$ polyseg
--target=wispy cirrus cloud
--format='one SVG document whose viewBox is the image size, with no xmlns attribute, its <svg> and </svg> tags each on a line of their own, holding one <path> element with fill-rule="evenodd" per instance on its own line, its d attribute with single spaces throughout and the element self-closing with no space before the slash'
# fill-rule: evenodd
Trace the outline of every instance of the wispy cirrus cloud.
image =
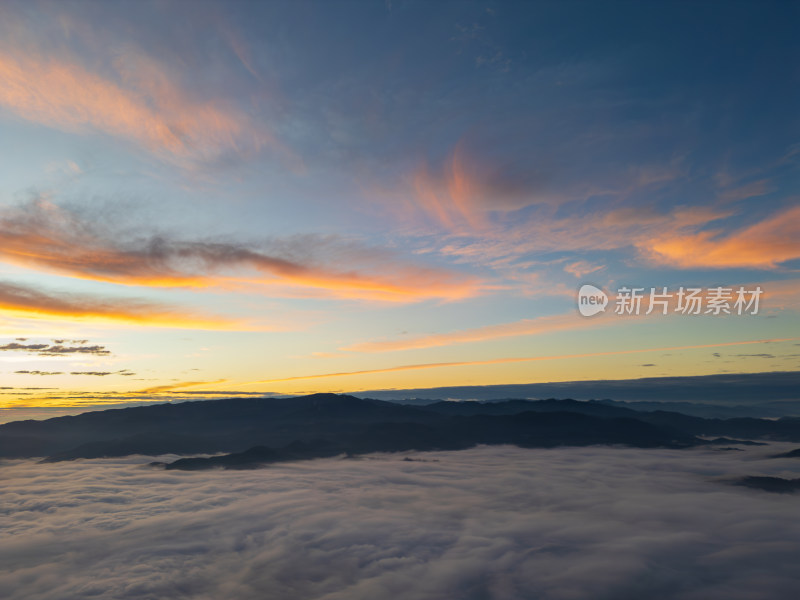
<svg viewBox="0 0 800 600">
<path fill-rule="evenodd" d="M 580 260 L 565 265 L 564 271 L 573 275 L 578 278 L 581 278 L 587 275 L 601 270 L 605 268 L 605 266 L 591 263 L 587 261 Z"/>
<path fill-rule="evenodd" d="M 89 219 L 40 198 L 16 209 L 0 211 L 0 261 L 81 278 L 130 285 L 161 287 L 203 287 L 248 284 L 269 286 L 277 293 L 286 293 L 287 288 L 311 289 L 331 297 L 402 302 L 434 298 L 453 300 L 473 296 L 480 292 L 482 284 L 476 277 L 450 270 L 413 264 L 399 260 L 388 250 L 371 248 L 329 236 L 303 236 L 269 242 L 259 247 L 242 243 L 211 241 L 181 241 L 165 235 L 126 236 L 106 230 Z"/>
<path fill-rule="evenodd" d="M 384 200 L 388 211 L 402 221 L 412 224 L 427 224 L 454 234 L 472 234 L 479 235 L 489 233 L 496 223 L 493 215 L 501 215 L 535 204 L 553 204 L 561 200 L 561 196 L 547 190 L 544 184 L 545 176 L 528 167 L 523 173 L 509 166 L 495 165 L 472 155 L 467 151 L 465 142 L 460 142 L 438 168 L 424 162 L 405 177 L 399 186 L 399 191 L 374 190 L 375 197 Z"/>
<path fill-rule="evenodd" d="M 760 214 L 742 229 L 735 229 L 752 208 L 741 201 L 773 192 L 775 186 L 766 179 L 736 186 L 730 183 L 708 201 L 682 205 L 639 200 L 641 195 L 666 188 L 688 175 L 680 159 L 661 165 L 636 164 L 616 177 L 592 185 L 590 181 L 563 182 L 551 181 L 545 176 L 518 176 L 513 168 L 492 168 L 490 161 L 470 156 L 461 142 L 437 171 L 423 165 L 400 186 L 404 193 L 391 196 L 391 209 L 401 218 L 418 227 L 413 233 L 432 238 L 431 250 L 463 262 L 484 264 L 504 270 L 524 256 L 550 252 L 610 251 L 624 249 L 645 264 L 659 263 L 679 268 L 749 268 L 774 269 L 782 262 L 800 257 L 800 212 L 794 207 L 765 218 Z M 565 270 L 580 278 L 604 266 L 596 261 L 573 260 L 565 265 Z"/>
<path fill-rule="evenodd" d="M 482 230 L 489 224 L 479 204 L 485 192 L 485 186 L 474 171 L 467 168 L 463 154 L 457 151 L 443 169 L 443 173 L 439 176 L 433 175 L 426 167 L 422 167 L 413 175 L 413 186 L 414 192 L 410 199 L 409 207 L 418 210 L 431 220 L 449 230 Z"/>
<path fill-rule="evenodd" d="M 617 206 L 597 208 L 576 214 L 561 215 L 556 207 L 542 204 L 531 214 L 508 223 L 497 223 L 476 235 L 454 234 L 432 238 L 428 250 L 445 255 L 459 262 L 487 265 L 501 269 L 509 269 L 521 264 L 525 268 L 527 257 L 567 250 L 578 255 L 590 251 L 607 251 L 623 249 L 644 250 L 653 240 L 665 235 L 685 235 L 736 214 L 731 208 L 677 206 L 663 211 L 651 206 Z M 567 264 L 566 269 L 573 274 L 582 273 L 582 276 L 605 267 L 593 256 L 593 261 L 579 260 Z"/>
<path fill-rule="evenodd" d="M 90 69 L 73 56 L 21 47 L 0 47 L 0 109 L 23 119 L 69 132 L 106 134 L 141 146 L 163 158 L 188 166 L 196 162 L 212 162 L 228 154 L 254 153 L 269 145 L 296 160 L 265 128 L 237 108 L 222 102 L 196 98 L 178 85 L 179 75 L 143 52 L 131 49 L 117 54 L 117 58 L 105 69 Z"/>
<path fill-rule="evenodd" d="M 581 317 L 575 313 L 548 316 L 474 328 L 447 333 L 388 340 L 371 341 L 359 343 L 343 348 L 341 350 L 356 352 L 385 352 L 427 348 L 490 340 L 509 337 L 543 334 L 558 331 L 598 327 L 608 323 L 608 318 L 602 315 L 590 320 Z"/>
<path fill-rule="evenodd" d="M 734 202 L 746 200 L 767 195 L 775 190 L 774 185 L 767 179 L 761 179 L 753 182 L 738 184 L 728 181 L 729 185 L 723 187 L 718 193 L 718 197 L 722 200 L 728 202 Z"/>
<path fill-rule="evenodd" d="M 638 246 L 654 262 L 685 268 L 709 267 L 718 268 L 749 267 L 773 270 L 783 262 L 800 258 L 800 205 L 776 213 L 759 222 L 731 232 L 709 231 L 682 234 L 678 233 L 669 234 L 649 240 L 640 240 Z"/>
<path fill-rule="evenodd" d="M 440 160 L 426 159 L 395 180 L 391 188 L 371 185 L 373 198 L 382 201 L 395 218 L 418 230 L 430 230 L 455 236 L 502 237 L 510 231 L 535 229 L 533 233 L 538 234 L 537 225 L 548 226 L 564 217 L 563 207 L 568 206 L 572 216 L 599 212 L 597 198 L 602 198 L 608 212 L 644 212 L 641 207 L 654 205 L 638 201 L 639 195 L 667 187 L 685 175 L 687 170 L 680 155 L 658 160 L 651 158 L 608 164 L 609 157 L 595 157 L 590 161 L 576 161 L 575 156 L 586 152 L 577 141 L 554 149 L 555 155 L 535 149 L 531 155 L 523 157 L 513 152 L 487 149 L 490 141 L 464 136 L 446 157 Z M 594 198 L 587 210 L 574 210 Z M 607 167 L 598 169 L 597 162 Z"/>
<path fill-rule="evenodd" d="M 546 208 L 535 216 L 511 227 L 496 227 L 488 229 L 478 236 L 449 235 L 435 246 L 436 251 L 464 262 L 478 262 L 503 266 L 528 254 L 557 252 L 568 246 L 571 252 L 606 251 L 631 248 L 637 259 L 645 264 L 659 264 L 681 269 L 704 268 L 748 268 L 775 270 L 784 262 L 800 258 L 800 206 L 779 211 L 750 225 L 734 230 L 726 219 L 737 216 L 737 211 L 729 207 L 679 206 L 667 211 L 659 211 L 651 207 L 618 207 L 586 213 L 579 216 L 560 217 Z M 577 276 L 584 276 L 604 266 L 600 264 L 577 261 L 566 266 L 565 270 Z"/>
</svg>

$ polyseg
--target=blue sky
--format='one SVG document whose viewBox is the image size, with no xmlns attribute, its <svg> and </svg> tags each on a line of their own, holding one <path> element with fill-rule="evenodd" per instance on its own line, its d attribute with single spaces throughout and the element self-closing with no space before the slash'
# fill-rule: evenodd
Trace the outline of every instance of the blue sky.
<svg viewBox="0 0 800 600">
<path fill-rule="evenodd" d="M 786 2 L 390 2 L 7 2 L 0 7 L 0 368 L 6 406 L 50 405 L 165 397 L 186 391 L 282 393 L 788 370 L 797 370 L 800 232 L 797 4 Z M 576 289 L 587 281 L 613 293 L 621 287 L 763 288 L 760 311 L 753 315 L 580 316 L 576 309 Z"/>
</svg>

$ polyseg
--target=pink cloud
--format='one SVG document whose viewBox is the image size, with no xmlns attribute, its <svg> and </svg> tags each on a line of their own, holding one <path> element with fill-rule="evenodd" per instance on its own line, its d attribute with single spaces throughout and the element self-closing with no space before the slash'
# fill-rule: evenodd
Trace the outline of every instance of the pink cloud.
<svg viewBox="0 0 800 600">
<path fill-rule="evenodd" d="M 774 270 L 782 262 L 800 258 L 800 205 L 780 212 L 762 221 L 727 234 L 717 231 L 704 231 L 693 233 L 670 232 L 652 239 L 640 239 L 637 245 L 647 257 L 655 262 L 683 268 L 697 268 L 701 267 L 720 268 L 748 267 Z"/>
</svg>

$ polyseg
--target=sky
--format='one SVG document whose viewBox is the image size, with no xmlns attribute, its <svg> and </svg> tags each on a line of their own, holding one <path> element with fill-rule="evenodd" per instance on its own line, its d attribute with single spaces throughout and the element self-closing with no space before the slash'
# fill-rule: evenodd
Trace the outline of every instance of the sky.
<svg viewBox="0 0 800 600">
<path fill-rule="evenodd" d="M 796 35 L 800 4 L 788 2 L 460 2 L 338 1 L 329 2 L 3 2 L 0 6 L 0 409 L 64 407 L 235 394 L 284 394 L 787 371 L 798 371 L 800 351 L 799 42 Z M 605 310 L 588 317 L 579 312 L 578 290 L 588 283 L 609 296 Z M 681 309 L 682 293 L 693 288 L 702 301 L 698 315 Z M 633 288 L 643 295 L 638 315 L 625 298 Z"/>
</svg>

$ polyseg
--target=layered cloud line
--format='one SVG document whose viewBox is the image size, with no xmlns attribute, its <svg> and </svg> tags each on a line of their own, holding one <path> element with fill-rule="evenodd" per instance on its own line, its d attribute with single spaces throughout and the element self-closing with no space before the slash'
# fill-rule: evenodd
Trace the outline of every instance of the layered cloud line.
<svg viewBox="0 0 800 600">
<path fill-rule="evenodd" d="M 409 350 L 445 346 L 464 343 L 484 341 L 501 338 L 541 334 L 558 331 L 596 327 L 609 323 L 609 319 L 603 315 L 591 320 L 583 319 L 572 312 L 567 314 L 541 317 L 513 322 L 474 328 L 448 333 L 429 335 L 402 339 L 370 341 L 358 343 L 341 349 L 345 351 L 370 353 Z"/>
<path fill-rule="evenodd" d="M 112 375 L 132 376 L 136 374 L 127 370 L 122 370 L 118 371 L 75 371 L 69 372 L 69 375 L 107 377 L 105 376 Z M 19 370 L 13 372 L 16 374 L 21 374 L 42 376 L 59 375 L 63 375 L 67 373 L 59 371 Z"/>
<path fill-rule="evenodd" d="M 464 230 L 448 231 L 447 235 L 431 238 L 429 250 L 437 252 L 461 262 L 485 264 L 503 268 L 525 257 L 568 249 L 582 257 L 589 251 L 632 250 L 638 263 L 680 269 L 726 269 L 747 268 L 770 270 L 782 268 L 786 262 L 800 258 L 800 207 L 780 208 L 755 223 L 734 227 L 730 221 L 742 214 L 731 205 L 676 206 L 662 212 L 652 207 L 618 205 L 601 209 L 590 209 L 564 218 L 554 206 L 544 204 L 527 213 L 520 213 L 509 222 L 492 218 L 488 208 L 480 214 L 484 226 L 468 231 Z M 579 278 L 603 266 L 574 260 L 565 266 L 566 271 Z"/>
<path fill-rule="evenodd" d="M 0 345 L 0 351 L 11 351 L 31 353 L 40 356 L 51 356 L 85 355 L 106 356 L 112 354 L 105 346 L 99 345 L 87 345 L 88 340 L 70 340 L 71 345 L 64 345 L 68 340 L 53 340 L 53 344 L 45 343 L 19 343 L 27 341 L 23 339 Z"/>
<path fill-rule="evenodd" d="M 588 353 L 527 357 L 512 357 L 483 360 L 448 362 L 414 364 L 366 370 L 317 374 L 262 380 L 244 383 L 239 385 L 250 385 L 349 376 L 354 376 L 426 369 L 453 367 L 490 365 L 497 364 L 585 358 L 655 352 L 688 350 L 732 346 L 782 342 L 798 340 L 798 337 L 737 341 L 706 344 L 637 349 Z"/>
<path fill-rule="evenodd" d="M 375 187 L 374 196 L 383 200 L 387 211 L 419 232 L 427 231 L 438 239 L 433 245 L 441 252 L 467 262 L 480 261 L 501 266 L 516 256 L 569 249 L 573 251 L 631 249 L 641 262 L 683 269 L 710 268 L 753 268 L 771 270 L 800 256 L 800 208 L 793 202 L 777 204 L 769 215 L 754 211 L 743 202 L 774 191 L 768 180 L 724 186 L 718 196 L 711 194 L 707 200 L 688 204 L 672 203 L 660 206 L 655 201 L 639 201 L 639 195 L 676 185 L 687 175 L 679 164 L 629 165 L 613 177 L 620 180 L 604 188 L 599 182 L 583 181 L 578 184 L 561 182 L 560 187 L 542 175 L 519 175 L 515 169 L 492 164 L 492 159 L 469 156 L 462 139 L 438 170 L 426 165 L 411 172 L 397 182 L 395 192 Z M 609 199 L 600 205 L 592 198 Z M 739 218 L 750 216 L 743 226 Z"/>
<path fill-rule="evenodd" d="M 290 293 L 292 288 L 320 293 L 335 298 L 406 302 L 433 298 L 453 300 L 473 296 L 480 291 L 481 283 L 477 278 L 458 272 L 402 262 L 385 250 L 365 247 L 331 237 L 305 236 L 273 242 L 273 253 L 240 243 L 209 241 L 180 241 L 161 234 L 124 239 L 75 213 L 41 198 L 14 209 L 0 211 L 0 260 L 21 266 L 88 279 L 122 284 L 158 287 L 203 287 L 251 284 L 269 287 L 274 294 Z"/>
<path fill-rule="evenodd" d="M 127 298 L 105 298 L 76 294 L 58 294 L 46 292 L 27 286 L 0 281 L 0 311 L 7 317 L 21 317 L 26 319 L 93 321 L 153 326 L 158 327 L 221 330 L 238 330 L 249 329 L 257 326 L 241 321 L 218 316 L 198 314 L 184 308 L 180 308 L 159 303 Z"/>
</svg>

